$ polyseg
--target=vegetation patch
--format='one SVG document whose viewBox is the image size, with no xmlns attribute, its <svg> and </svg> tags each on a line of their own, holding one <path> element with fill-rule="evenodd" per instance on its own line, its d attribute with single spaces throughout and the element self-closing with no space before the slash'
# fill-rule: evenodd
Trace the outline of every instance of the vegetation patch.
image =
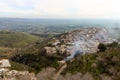
<svg viewBox="0 0 120 80">
<path fill-rule="evenodd" d="M 14 32 L 8 31 L 0 31 L 0 46 L 6 47 L 17 48 L 28 46 L 28 45 L 40 40 L 41 40 L 41 38 L 36 36 L 35 36 L 25 33 Z"/>
<path fill-rule="evenodd" d="M 70 73 L 74 74 L 80 72 L 84 74 L 88 72 L 90 72 L 92 75 L 97 76 L 101 76 L 99 75 L 104 74 L 108 76 L 112 76 L 115 80 L 119 80 L 120 78 L 118 79 L 117 75 L 115 74 L 119 74 L 120 70 L 120 66 L 119 68 L 120 64 L 120 45 L 116 44 L 118 45 L 115 46 L 115 43 L 113 43 L 109 45 L 114 45 L 114 46 L 109 47 L 105 52 L 101 52 L 94 54 L 87 54 L 80 56 L 75 57 L 75 58 L 72 62 L 68 61 L 67 64 L 68 65 L 64 72 L 62 74 Z"/>
<path fill-rule="evenodd" d="M 58 61 L 58 58 L 56 57 L 52 57 L 44 56 L 40 54 L 22 54 L 24 55 L 19 54 L 11 58 L 12 61 L 20 63 L 31 67 L 35 70 L 36 73 L 38 73 L 42 68 L 51 67 L 57 68 L 59 65 L 57 61 Z"/>
</svg>

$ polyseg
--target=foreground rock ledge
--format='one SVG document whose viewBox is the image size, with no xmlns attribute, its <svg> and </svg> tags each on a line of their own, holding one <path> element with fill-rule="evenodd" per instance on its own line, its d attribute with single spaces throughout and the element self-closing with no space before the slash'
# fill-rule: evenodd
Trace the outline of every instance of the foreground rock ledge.
<svg viewBox="0 0 120 80">
<path fill-rule="evenodd" d="M 8 59 L 1 59 L 0 62 L 0 80 L 37 80 L 34 73 L 30 73 L 27 71 L 22 71 L 12 70 L 8 69 L 11 67 L 11 64 L 10 64 Z"/>
</svg>

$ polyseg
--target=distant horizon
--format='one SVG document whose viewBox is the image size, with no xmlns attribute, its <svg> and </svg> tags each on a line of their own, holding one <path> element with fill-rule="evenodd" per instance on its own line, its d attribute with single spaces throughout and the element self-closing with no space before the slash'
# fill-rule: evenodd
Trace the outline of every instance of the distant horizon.
<svg viewBox="0 0 120 80">
<path fill-rule="evenodd" d="M 39 18 L 56 19 L 56 18 L 59 19 L 82 19 L 80 18 L 85 19 L 120 19 L 120 9 L 119 11 L 120 4 L 120 0 L 0 0 L 0 17 L 8 17 L 13 18 L 11 17 L 20 18 Z"/>
<path fill-rule="evenodd" d="M 5 19 L 37 19 L 35 20 L 40 19 L 42 19 L 55 20 L 55 19 L 60 20 L 120 20 L 118 17 L 118 19 L 110 18 L 30 18 L 18 17 L 0 17 L 0 19 L 4 18 Z"/>
</svg>

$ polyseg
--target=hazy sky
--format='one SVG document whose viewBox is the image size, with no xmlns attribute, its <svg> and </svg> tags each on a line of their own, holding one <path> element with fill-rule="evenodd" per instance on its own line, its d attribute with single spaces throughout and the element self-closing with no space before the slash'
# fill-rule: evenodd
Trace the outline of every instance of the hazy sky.
<svg viewBox="0 0 120 80">
<path fill-rule="evenodd" d="M 0 17 L 11 17 L 28 18 L 105 18 L 120 19 L 120 0 L 0 0 Z"/>
</svg>

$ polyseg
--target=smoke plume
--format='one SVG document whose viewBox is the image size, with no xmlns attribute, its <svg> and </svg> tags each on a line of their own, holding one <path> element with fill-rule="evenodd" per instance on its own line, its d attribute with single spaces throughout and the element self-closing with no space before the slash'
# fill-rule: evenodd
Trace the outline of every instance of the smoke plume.
<svg viewBox="0 0 120 80">
<path fill-rule="evenodd" d="M 79 30 L 76 30 L 78 31 L 71 33 L 74 34 L 75 38 L 74 36 L 74 40 L 72 44 L 74 44 L 70 47 L 71 53 L 71 55 L 64 59 L 66 60 L 66 61 L 71 59 L 75 57 L 75 55 L 79 54 L 81 55 L 87 53 L 94 53 L 98 51 L 98 45 L 101 43 L 106 44 L 111 43 L 115 41 L 117 41 L 118 35 L 118 31 L 115 30 L 117 29 L 107 28 L 83 28 Z"/>
</svg>

